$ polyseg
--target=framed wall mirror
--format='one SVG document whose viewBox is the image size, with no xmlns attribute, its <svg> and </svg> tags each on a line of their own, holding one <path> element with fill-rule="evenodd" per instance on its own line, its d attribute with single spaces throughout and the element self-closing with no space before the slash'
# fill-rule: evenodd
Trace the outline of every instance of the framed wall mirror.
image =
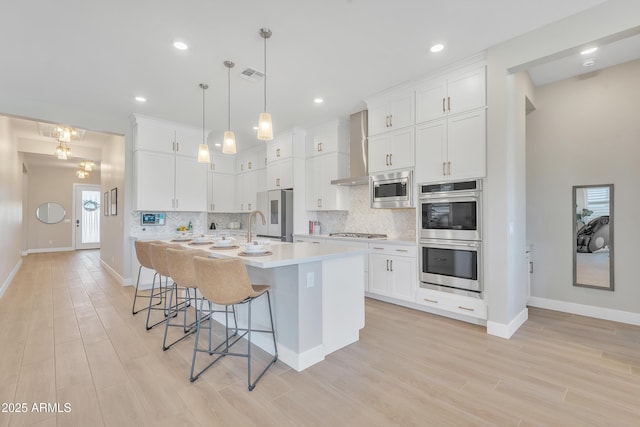
<svg viewBox="0 0 640 427">
<path fill-rule="evenodd" d="M 573 282 L 574 286 L 586 287 L 614 291 L 614 191 L 613 184 L 573 186 Z"/>
<path fill-rule="evenodd" d="M 64 207 L 57 203 L 53 202 L 46 202 L 41 204 L 40 204 L 36 210 L 36 217 L 42 222 L 48 224 L 53 224 L 58 223 L 63 220 L 66 214 Z"/>
</svg>

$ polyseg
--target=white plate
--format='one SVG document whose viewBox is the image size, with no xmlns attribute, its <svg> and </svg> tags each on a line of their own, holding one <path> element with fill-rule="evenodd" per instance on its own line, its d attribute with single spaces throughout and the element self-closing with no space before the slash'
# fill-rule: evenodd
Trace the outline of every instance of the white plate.
<svg viewBox="0 0 640 427">
<path fill-rule="evenodd" d="M 253 253 L 257 254 L 259 253 L 263 253 L 267 252 L 267 250 L 266 248 L 262 248 L 254 249 L 245 248 L 244 251 L 244 252 L 249 253 Z"/>
<path fill-rule="evenodd" d="M 229 239 L 226 239 L 222 240 L 216 240 L 215 242 L 216 246 L 222 247 L 225 246 L 233 246 L 235 242 L 233 240 Z"/>
</svg>

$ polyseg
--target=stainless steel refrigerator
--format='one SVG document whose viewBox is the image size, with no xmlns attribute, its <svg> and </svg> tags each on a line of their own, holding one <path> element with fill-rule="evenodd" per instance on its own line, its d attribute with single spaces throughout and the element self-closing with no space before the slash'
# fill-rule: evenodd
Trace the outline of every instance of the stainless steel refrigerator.
<svg viewBox="0 0 640 427">
<path fill-rule="evenodd" d="M 270 191 L 257 193 L 257 207 L 265 216 L 267 226 L 263 226 L 259 217 L 255 217 L 255 228 L 257 236 L 277 239 L 288 242 L 292 242 L 293 226 L 293 190 L 274 190 Z"/>
</svg>

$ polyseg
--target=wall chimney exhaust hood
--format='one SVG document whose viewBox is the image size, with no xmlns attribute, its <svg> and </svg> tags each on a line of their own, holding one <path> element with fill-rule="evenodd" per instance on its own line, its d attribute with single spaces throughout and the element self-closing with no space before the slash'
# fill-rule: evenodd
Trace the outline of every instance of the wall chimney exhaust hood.
<svg viewBox="0 0 640 427">
<path fill-rule="evenodd" d="M 369 181 L 368 172 L 368 111 L 364 110 L 350 116 L 350 139 L 349 143 L 350 149 L 350 160 L 349 177 L 333 180 L 332 179 L 331 184 L 348 186 L 363 185 L 368 185 Z"/>
</svg>

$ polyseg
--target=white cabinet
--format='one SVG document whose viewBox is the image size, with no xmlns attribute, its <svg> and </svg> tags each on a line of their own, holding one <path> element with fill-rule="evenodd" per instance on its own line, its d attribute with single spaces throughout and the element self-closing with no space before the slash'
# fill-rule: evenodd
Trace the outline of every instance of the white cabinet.
<svg viewBox="0 0 640 427">
<path fill-rule="evenodd" d="M 134 152 L 136 210 L 195 211 L 205 211 L 207 199 L 207 184 L 206 165 L 197 163 L 198 159 L 170 154 L 143 151 Z"/>
<path fill-rule="evenodd" d="M 349 153 L 349 123 L 342 120 L 335 120 L 307 130 L 306 137 L 306 157 L 308 158 L 336 152 L 345 153 Z"/>
<path fill-rule="evenodd" d="M 276 135 L 272 141 L 267 142 L 266 146 L 267 154 L 266 152 L 267 164 L 277 161 L 293 157 L 302 158 L 304 157 L 305 142 L 305 131 L 295 127 L 292 131 L 287 132 Z"/>
<path fill-rule="evenodd" d="M 238 174 L 236 178 L 236 192 L 237 196 L 236 203 L 236 212 L 249 212 L 257 209 L 257 192 L 263 191 L 267 190 L 264 186 L 265 174 L 265 168 L 257 170 Z"/>
<path fill-rule="evenodd" d="M 208 172 L 208 179 L 207 183 L 208 187 L 207 202 L 207 208 L 208 212 L 234 212 L 237 210 L 235 201 L 236 191 L 236 178 L 235 174 Z"/>
<path fill-rule="evenodd" d="M 265 168 L 266 166 L 266 149 L 264 145 L 238 153 L 236 157 L 236 171 L 239 173 Z"/>
<path fill-rule="evenodd" d="M 306 209 L 310 211 L 324 211 L 345 210 L 349 210 L 349 188 L 344 186 L 332 185 L 331 180 L 344 177 L 348 175 L 348 155 L 340 153 L 333 153 L 320 156 L 312 157 L 306 160 Z"/>
<path fill-rule="evenodd" d="M 324 238 L 309 236 L 295 236 L 293 241 L 298 243 L 302 242 L 316 244 L 320 245 L 323 244 L 327 243 L 326 239 Z"/>
<path fill-rule="evenodd" d="M 383 172 L 396 169 L 413 168 L 414 164 L 415 131 L 413 126 L 396 131 L 375 136 L 369 138 L 369 173 Z"/>
<path fill-rule="evenodd" d="M 381 243 L 370 243 L 369 246 L 371 252 L 369 256 L 369 271 L 368 292 L 372 294 L 384 296 L 406 301 L 414 302 L 417 288 L 416 252 L 415 247 L 411 246 L 385 244 Z"/>
<path fill-rule="evenodd" d="M 486 174 L 486 110 L 482 109 L 441 120 L 432 121 L 416 127 L 416 156 L 415 179 L 417 183 L 476 178 L 483 178 Z"/>
<path fill-rule="evenodd" d="M 390 93 L 374 99 L 367 101 L 368 115 L 368 124 L 369 136 L 377 135 L 386 132 L 413 125 L 415 122 L 415 110 L 414 91 L 411 89 Z"/>
<path fill-rule="evenodd" d="M 136 115 L 134 125 L 134 174 L 135 198 L 134 202 L 136 210 L 195 211 L 205 211 L 207 207 L 207 165 L 197 163 L 198 144 L 202 141 L 202 129 L 195 128 L 148 117 Z"/>
<path fill-rule="evenodd" d="M 290 158 L 268 164 L 267 173 L 267 190 L 273 190 L 293 188 L 293 162 L 291 158 Z"/>
<path fill-rule="evenodd" d="M 419 84 L 416 90 L 416 124 L 485 107 L 486 103 L 486 74 L 485 67 L 481 66 L 455 73 L 443 78 L 430 80 Z"/>
<path fill-rule="evenodd" d="M 213 172 L 229 174 L 236 174 L 236 155 L 221 155 L 211 154 L 211 161 L 209 165 L 209 172 Z"/>
<path fill-rule="evenodd" d="M 481 319 L 487 319 L 487 309 L 486 302 L 482 299 L 475 298 L 444 292 L 428 289 L 418 288 L 416 295 L 416 303 L 423 306 Z"/>
</svg>

